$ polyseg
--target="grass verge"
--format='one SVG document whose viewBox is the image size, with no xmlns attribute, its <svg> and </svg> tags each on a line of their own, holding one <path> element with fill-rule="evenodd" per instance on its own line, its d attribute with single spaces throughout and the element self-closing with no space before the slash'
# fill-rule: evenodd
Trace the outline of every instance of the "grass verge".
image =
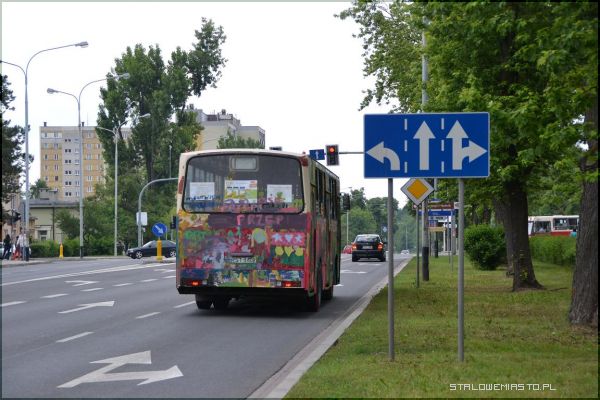
<svg viewBox="0 0 600 400">
<path fill-rule="evenodd" d="M 374 298 L 365 311 L 327 352 L 301 379 L 285 398 L 331 398 L 466 397 L 523 397 L 598 398 L 598 332 L 594 329 L 570 327 L 567 317 L 571 297 L 572 268 L 535 262 L 536 277 L 546 290 L 512 292 L 512 278 L 506 278 L 505 270 L 481 271 L 473 268 L 469 261 L 465 259 L 465 313 L 464 362 L 459 362 L 457 352 L 457 260 L 452 271 L 447 257 L 430 258 L 430 280 L 416 288 L 416 262 L 415 258 L 396 278 L 394 290 L 395 330 L 395 361 L 390 361 L 388 354 L 387 287 Z M 493 388 L 492 384 L 514 385 Z"/>
</svg>

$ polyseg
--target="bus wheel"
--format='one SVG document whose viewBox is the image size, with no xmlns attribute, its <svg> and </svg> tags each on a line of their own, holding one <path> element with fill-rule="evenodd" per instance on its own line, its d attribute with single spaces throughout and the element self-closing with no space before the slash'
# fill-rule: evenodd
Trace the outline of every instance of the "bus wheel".
<svg viewBox="0 0 600 400">
<path fill-rule="evenodd" d="M 218 310 L 223 310 L 227 309 L 230 299 L 231 298 L 225 297 L 223 298 L 217 298 L 213 299 L 213 304 L 215 309 Z"/>
<path fill-rule="evenodd" d="M 197 308 L 202 310 L 206 310 L 210 309 L 212 304 L 212 300 L 204 297 L 202 296 L 196 295 L 196 302 Z"/>
<path fill-rule="evenodd" d="M 323 291 L 323 297 L 322 295 L 323 300 L 330 300 L 333 298 L 334 286 L 332 282 L 329 288 Z"/>
<path fill-rule="evenodd" d="M 315 312 L 319 311 L 321 303 L 322 293 L 322 285 L 321 274 L 320 270 L 317 274 L 317 281 L 316 290 L 312 297 L 308 297 L 308 307 L 309 311 Z"/>
</svg>

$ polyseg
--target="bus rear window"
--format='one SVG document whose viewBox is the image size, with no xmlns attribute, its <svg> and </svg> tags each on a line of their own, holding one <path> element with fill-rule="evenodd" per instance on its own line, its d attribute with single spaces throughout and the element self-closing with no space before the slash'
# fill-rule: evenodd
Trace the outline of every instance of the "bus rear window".
<svg viewBox="0 0 600 400">
<path fill-rule="evenodd" d="M 187 212 L 258 213 L 300 213 L 304 208 L 301 172 L 301 165 L 297 159 L 280 156 L 253 154 L 211 154 L 197 156 L 190 159 L 186 167 L 185 185 L 182 208 Z"/>
</svg>

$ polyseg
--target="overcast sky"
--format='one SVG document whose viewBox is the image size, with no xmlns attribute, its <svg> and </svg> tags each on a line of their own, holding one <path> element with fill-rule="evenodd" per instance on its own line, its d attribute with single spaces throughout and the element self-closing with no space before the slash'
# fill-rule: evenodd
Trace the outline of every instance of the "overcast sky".
<svg viewBox="0 0 600 400">
<path fill-rule="evenodd" d="M 359 27 L 351 20 L 342 21 L 334 16 L 351 4 L 346 2 L 323 3 L 310 2 L 280 3 L 195 2 L 175 3 L 148 2 L 42 3 L 2 1 L 2 60 L 25 67 L 31 56 L 40 50 L 83 41 L 90 42 L 87 48 L 74 47 L 41 53 L 31 61 L 28 72 L 30 151 L 36 159 L 30 170 L 30 183 L 40 178 L 39 153 L 39 126 L 46 122 L 50 125 L 77 125 L 77 103 L 72 97 L 45 93 L 48 87 L 78 95 L 85 83 L 104 77 L 128 46 L 143 45 L 146 49 L 151 45 L 160 47 L 165 62 L 169 61 L 171 52 L 178 46 L 187 51 L 195 40 L 194 31 L 201 28 L 201 17 L 209 18 L 223 27 L 227 38 L 222 50 L 228 60 L 216 89 L 210 87 L 198 98 L 191 98 L 189 102 L 208 113 L 225 109 L 240 119 L 243 125 L 257 125 L 266 130 L 266 146 L 282 146 L 285 151 L 301 152 L 324 147 L 329 144 L 339 144 L 341 151 L 364 151 L 363 115 L 367 113 L 387 113 L 389 108 L 374 106 L 358 111 L 364 90 L 372 86 L 364 77 L 361 40 L 353 37 Z M 341 187 L 364 188 L 368 198 L 387 196 L 387 179 L 364 179 L 363 155 L 341 155 L 340 166 L 330 167 L 341 179 Z M 17 109 L 7 115 L 13 124 L 24 125 L 24 75 L 16 68 L 2 63 L 2 74 L 7 75 L 16 99 L 12 105 Z M 81 119 L 87 125 L 95 125 L 101 84 L 92 84 L 84 90 L 81 101 Z M 397 178 L 394 182 L 394 196 L 403 204 L 406 200 L 400 189 L 406 180 Z"/>
</svg>

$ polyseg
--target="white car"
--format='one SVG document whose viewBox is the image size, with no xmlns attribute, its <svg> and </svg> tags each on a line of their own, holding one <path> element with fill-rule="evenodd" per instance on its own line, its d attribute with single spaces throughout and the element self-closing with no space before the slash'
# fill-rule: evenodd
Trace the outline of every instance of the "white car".
<svg viewBox="0 0 600 400">
<path fill-rule="evenodd" d="M 410 254 L 409 250 L 405 249 L 406 250 L 402 250 L 400 254 L 403 255 L 410 255 Z"/>
</svg>

